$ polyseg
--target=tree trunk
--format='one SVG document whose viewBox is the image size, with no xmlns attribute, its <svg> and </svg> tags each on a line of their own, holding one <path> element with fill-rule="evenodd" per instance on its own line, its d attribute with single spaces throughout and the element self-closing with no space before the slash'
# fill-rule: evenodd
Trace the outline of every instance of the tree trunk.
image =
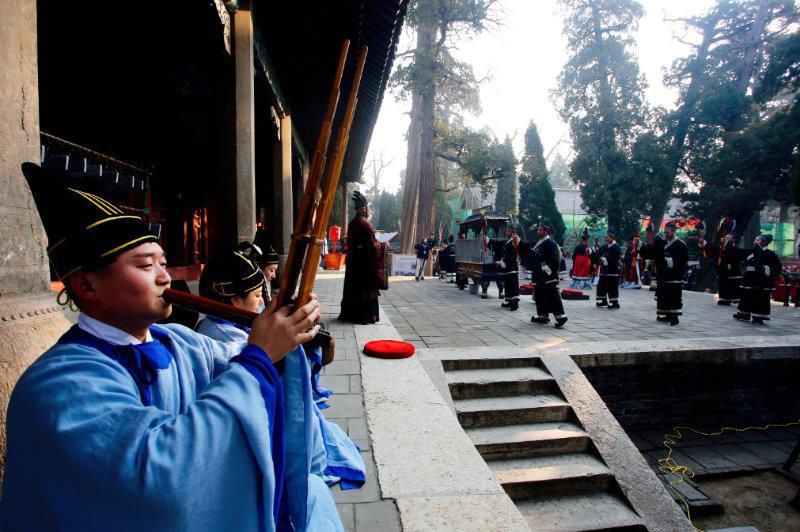
<svg viewBox="0 0 800 532">
<path fill-rule="evenodd" d="M 677 120 L 671 145 L 671 166 L 675 169 L 674 174 L 676 178 L 684 153 L 685 143 L 689 128 L 699 96 L 710 46 L 716 34 L 716 29 L 720 16 L 718 11 L 716 17 L 707 19 L 703 29 L 703 38 L 697 50 L 697 55 L 690 72 L 691 79 L 684 98 Z M 669 190 L 660 191 L 659 197 L 655 198 L 653 204 L 653 209 L 650 214 L 650 219 L 656 230 L 660 227 L 674 186 L 674 177 L 673 182 Z"/>
<path fill-rule="evenodd" d="M 413 253 L 416 240 L 416 233 L 418 208 L 421 147 L 420 143 L 421 135 L 421 124 L 419 119 L 421 100 L 421 95 L 415 93 L 412 97 L 411 119 L 408 132 L 407 147 L 407 160 L 404 179 L 402 208 L 400 228 L 401 234 L 401 253 L 406 254 Z"/>
<path fill-rule="evenodd" d="M 422 95 L 422 100 L 420 117 L 421 135 L 420 141 L 421 149 L 419 176 L 419 213 L 417 219 L 417 232 L 419 239 L 426 238 L 435 232 L 435 191 L 436 179 L 435 136 L 434 109 L 435 91 L 432 86 L 430 92 Z"/>
<path fill-rule="evenodd" d="M 739 94 L 745 94 L 749 86 L 755 65 L 756 57 L 758 50 L 762 43 L 762 35 L 765 25 L 768 0 L 760 0 L 748 41 L 745 44 L 743 61 L 737 82 L 737 87 Z"/>
</svg>

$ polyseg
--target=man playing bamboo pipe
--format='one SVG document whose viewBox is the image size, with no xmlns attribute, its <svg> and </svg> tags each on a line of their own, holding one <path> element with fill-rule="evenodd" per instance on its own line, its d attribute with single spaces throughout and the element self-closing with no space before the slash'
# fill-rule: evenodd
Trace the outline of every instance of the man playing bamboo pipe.
<svg viewBox="0 0 800 532">
<path fill-rule="evenodd" d="M 330 486 L 341 481 L 342 489 L 359 488 L 365 481 L 365 465 L 359 449 L 339 426 L 325 420 L 319 408 L 326 408 L 325 400 L 333 393 L 319 386 L 319 371 L 322 365 L 322 347 L 307 344 L 296 349 L 303 352 L 300 376 L 304 382 L 310 382 L 308 393 L 312 394 L 315 402 L 312 408 L 317 422 L 312 427 L 311 445 L 312 461 L 311 472 L 319 476 Z M 203 273 L 206 281 L 201 296 L 253 312 L 260 307 L 262 299 L 261 294 L 266 282 L 266 276 L 258 266 L 240 252 L 232 252 L 213 262 L 206 267 Z M 250 328 L 208 315 L 199 323 L 198 332 L 215 340 L 245 345 L 251 332 Z"/>
<path fill-rule="evenodd" d="M 77 324 L 23 374 L 10 397 L 7 420 L 8 445 L 0 515 L 0 528 L 7 530 L 55 529 L 74 530 L 236 530 L 343 529 L 329 490 L 318 476 L 310 474 L 311 460 L 305 435 L 313 422 L 313 411 L 295 377 L 303 368 L 296 347 L 314 336 L 320 305 L 313 300 L 290 315 L 286 308 L 257 317 L 246 345 L 218 343 L 179 325 L 152 326 L 156 321 L 169 315 L 171 308 L 161 296 L 170 281 L 162 249 L 139 217 L 130 215 L 100 197 L 71 188 L 31 163 L 23 166 L 50 241 L 48 256 L 69 297 L 81 310 Z M 283 385 L 274 363 L 283 362 Z"/>
</svg>

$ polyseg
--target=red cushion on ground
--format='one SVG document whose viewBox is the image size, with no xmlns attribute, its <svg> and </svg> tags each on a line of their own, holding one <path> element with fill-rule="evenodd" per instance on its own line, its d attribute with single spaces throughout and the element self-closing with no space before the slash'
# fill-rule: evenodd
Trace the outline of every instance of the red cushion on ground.
<svg viewBox="0 0 800 532">
<path fill-rule="evenodd" d="M 563 293 L 573 294 L 578 295 L 583 295 L 583 291 L 574 289 L 563 289 L 562 292 Z"/>
<path fill-rule="evenodd" d="M 367 343 L 364 347 L 364 353 L 369 356 L 387 359 L 398 359 L 411 357 L 415 353 L 415 349 L 414 345 L 407 342 L 392 340 L 375 340 Z"/>
</svg>

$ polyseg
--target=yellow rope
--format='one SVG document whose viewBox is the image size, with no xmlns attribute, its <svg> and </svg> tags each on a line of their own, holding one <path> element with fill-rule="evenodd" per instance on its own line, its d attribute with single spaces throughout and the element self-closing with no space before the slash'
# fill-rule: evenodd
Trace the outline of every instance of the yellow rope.
<svg viewBox="0 0 800 532">
<path fill-rule="evenodd" d="M 673 446 L 677 446 L 679 441 L 684 437 L 682 431 L 690 431 L 700 435 L 709 437 L 718 436 L 726 432 L 744 432 L 752 430 L 767 430 L 771 428 L 782 428 L 800 425 L 800 420 L 791 422 L 779 424 L 769 424 L 759 427 L 754 426 L 742 428 L 725 427 L 716 432 L 708 433 L 700 431 L 690 427 L 682 426 L 673 427 L 672 432 L 665 434 L 663 444 L 668 450 L 667 457 L 658 460 L 658 467 L 660 472 L 666 475 L 672 475 L 675 479 L 669 481 L 669 488 L 681 501 L 685 508 L 687 517 L 696 531 L 703 531 L 692 522 L 690 509 L 688 501 L 681 495 L 675 487 L 686 480 L 694 477 L 694 472 L 687 466 L 679 464 L 672 456 Z"/>
</svg>

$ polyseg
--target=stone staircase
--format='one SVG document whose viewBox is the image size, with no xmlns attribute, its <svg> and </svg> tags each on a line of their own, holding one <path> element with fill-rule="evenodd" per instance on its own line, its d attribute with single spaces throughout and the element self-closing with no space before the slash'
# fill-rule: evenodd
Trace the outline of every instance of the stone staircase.
<svg viewBox="0 0 800 532">
<path fill-rule="evenodd" d="M 646 530 L 644 523 L 623 495 L 613 473 L 603 460 L 552 376 L 545 368 L 539 357 L 506 359 L 463 359 L 442 361 L 449 390 L 460 423 L 509 496 L 515 503 L 532 530 Z"/>
</svg>

